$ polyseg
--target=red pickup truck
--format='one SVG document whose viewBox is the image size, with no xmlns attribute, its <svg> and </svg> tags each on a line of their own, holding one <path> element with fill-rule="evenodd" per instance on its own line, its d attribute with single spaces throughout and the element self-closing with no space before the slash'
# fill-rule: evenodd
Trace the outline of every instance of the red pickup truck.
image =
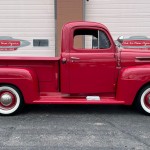
<svg viewBox="0 0 150 150">
<path fill-rule="evenodd" d="M 13 114 L 21 110 L 24 104 L 107 104 L 130 105 L 135 104 L 138 109 L 139 110 L 150 115 L 150 51 L 147 49 L 125 49 L 117 47 L 112 38 L 106 26 L 100 23 L 88 22 L 72 22 L 65 25 L 62 30 L 62 41 L 60 57 L 4 57 L 0 56 L 0 114 L 5 115 Z"/>
</svg>

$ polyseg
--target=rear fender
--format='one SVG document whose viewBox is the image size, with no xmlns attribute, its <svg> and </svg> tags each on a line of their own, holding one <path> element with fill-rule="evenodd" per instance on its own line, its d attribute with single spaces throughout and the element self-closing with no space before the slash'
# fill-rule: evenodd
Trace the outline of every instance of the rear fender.
<svg viewBox="0 0 150 150">
<path fill-rule="evenodd" d="M 131 67 L 122 69 L 120 72 L 120 74 L 118 80 L 117 90 L 116 97 L 117 100 L 121 100 L 125 101 L 126 106 L 127 105 L 131 105 L 132 104 L 134 100 L 136 95 L 142 86 L 149 82 L 150 82 L 150 65 L 145 65 L 143 66 Z"/>
<path fill-rule="evenodd" d="M 31 103 L 39 98 L 39 92 L 38 79 L 36 74 L 33 70 L 26 68 L 0 68 L 0 83 L 1 85 L 6 84 L 13 85 L 17 87 L 21 92 L 23 95 L 25 103 Z"/>
</svg>

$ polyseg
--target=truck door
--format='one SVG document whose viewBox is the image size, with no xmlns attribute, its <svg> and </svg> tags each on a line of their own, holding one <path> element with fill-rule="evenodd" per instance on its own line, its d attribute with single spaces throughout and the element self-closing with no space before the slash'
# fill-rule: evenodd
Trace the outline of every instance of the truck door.
<svg viewBox="0 0 150 150">
<path fill-rule="evenodd" d="M 114 53 L 115 49 L 115 48 L 113 43 L 108 33 L 102 29 L 92 29 L 94 28 L 80 29 L 81 28 L 73 30 L 72 33 L 72 40 L 70 40 L 70 46 L 67 65 L 68 75 L 68 79 L 66 84 L 68 84 L 69 89 L 69 93 L 85 93 L 89 94 L 96 93 L 114 93 L 115 91 L 114 85 L 115 85 L 116 62 L 116 61 Z"/>
</svg>

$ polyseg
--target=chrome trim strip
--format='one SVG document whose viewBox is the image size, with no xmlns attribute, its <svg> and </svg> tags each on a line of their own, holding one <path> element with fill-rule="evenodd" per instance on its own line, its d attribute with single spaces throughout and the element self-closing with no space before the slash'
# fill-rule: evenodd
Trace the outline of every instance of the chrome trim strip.
<svg viewBox="0 0 150 150">
<path fill-rule="evenodd" d="M 135 62 L 150 62 L 150 57 L 136 57 L 135 60 Z"/>
<path fill-rule="evenodd" d="M 136 59 L 141 60 L 147 60 L 148 59 L 149 61 L 150 57 L 150 56 L 148 57 L 136 57 Z"/>
</svg>

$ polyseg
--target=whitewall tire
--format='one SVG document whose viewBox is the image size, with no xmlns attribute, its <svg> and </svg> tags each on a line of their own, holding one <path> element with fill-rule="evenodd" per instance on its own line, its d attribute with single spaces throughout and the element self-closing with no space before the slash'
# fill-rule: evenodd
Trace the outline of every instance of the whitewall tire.
<svg viewBox="0 0 150 150">
<path fill-rule="evenodd" d="M 22 95 L 18 89 L 16 87 L 8 85 L 2 85 L 4 86 L 0 86 L 0 114 L 3 115 L 11 115 L 15 113 L 20 110 L 20 109 L 23 105 L 23 99 Z"/>
<path fill-rule="evenodd" d="M 136 102 L 136 106 L 139 111 L 140 109 L 140 111 L 150 115 L 150 86 L 146 86 L 142 89 L 141 89 L 137 97 Z"/>
</svg>

